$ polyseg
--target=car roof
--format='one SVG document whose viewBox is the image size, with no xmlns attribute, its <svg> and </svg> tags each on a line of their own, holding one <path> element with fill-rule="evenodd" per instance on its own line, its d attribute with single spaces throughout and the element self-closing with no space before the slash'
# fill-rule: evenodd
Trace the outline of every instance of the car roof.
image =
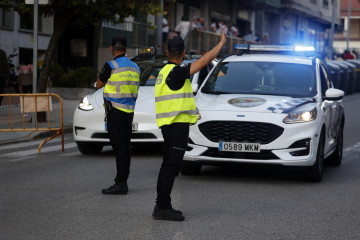
<svg viewBox="0 0 360 240">
<path fill-rule="evenodd" d="M 313 63 L 314 57 L 309 57 L 296 55 L 274 54 L 245 54 L 241 55 L 231 55 L 227 57 L 222 61 L 225 62 L 271 62 L 290 63 L 308 65 L 313 65 Z"/>
</svg>

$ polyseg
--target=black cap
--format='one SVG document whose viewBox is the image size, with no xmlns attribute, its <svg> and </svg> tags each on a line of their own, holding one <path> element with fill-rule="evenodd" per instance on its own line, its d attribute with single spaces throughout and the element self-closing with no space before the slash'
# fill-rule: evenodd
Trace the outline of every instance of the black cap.
<svg viewBox="0 0 360 240">
<path fill-rule="evenodd" d="M 119 36 L 115 36 L 117 37 L 113 37 L 112 40 L 111 44 L 112 46 L 121 47 L 125 48 L 127 43 L 127 39 L 125 37 Z"/>
<path fill-rule="evenodd" d="M 169 39 L 168 42 L 168 51 L 174 53 L 181 53 L 184 49 L 184 41 L 180 36 L 176 35 L 171 38 L 173 39 Z"/>
</svg>

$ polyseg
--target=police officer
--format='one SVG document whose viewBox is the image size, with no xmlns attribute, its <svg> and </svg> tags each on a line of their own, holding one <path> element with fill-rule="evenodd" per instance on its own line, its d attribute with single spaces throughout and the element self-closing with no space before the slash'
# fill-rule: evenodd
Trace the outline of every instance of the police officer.
<svg viewBox="0 0 360 240">
<path fill-rule="evenodd" d="M 161 129 L 164 139 L 163 160 L 158 177 L 157 188 L 157 196 L 156 203 L 153 214 L 154 219 L 159 220 L 182 221 L 185 219 L 181 212 L 172 208 L 170 196 L 175 179 L 178 175 L 188 142 L 189 132 L 189 125 L 197 123 L 197 114 L 193 92 L 189 78 L 208 64 L 216 57 L 226 42 L 225 27 L 224 28 L 219 43 L 211 50 L 205 54 L 198 60 L 191 64 L 181 65 L 183 59 L 185 54 L 183 39 L 179 36 L 175 36 L 168 40 L 168 49 L 166 53 L 168 57 L 168 62 L 159 73 L 156 83 L 155 88 L 156 118 L 157 125 Z"/>
<path fill-rule="evenodd" d="M 127 181 L 129 175 L 130 161 L 130 142 L 132 130 L 132 125 L 139 84 L 140 69 L 137 65 L 126 57 L 126 47 L 127 39 L 123 37 L 113 37 L 110 49 L 114 59 L 105 63 L 96 85 L 97 89 L 105 85 L 104 92 L 104 103 L 106 115 L 106 123 L 110 142 L 116 157 L 116 162 L 117 174 L 115 179 L 115 184 L 106 189 L 101 190 L 103 194 L 127 194 L 128 190 Z"/>
</svg>

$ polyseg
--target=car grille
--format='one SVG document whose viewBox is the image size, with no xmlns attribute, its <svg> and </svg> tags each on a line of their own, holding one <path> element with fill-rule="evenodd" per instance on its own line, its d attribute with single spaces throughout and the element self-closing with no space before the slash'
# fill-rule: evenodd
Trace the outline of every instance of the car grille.
<svg viewBox="0 0 360 240">
<path fill-rule="evenodd" d="M 157 138 L 154 134 L 150 133 L 135 133 L 133 132 L 131 136 L 132 139 L 155 139 Z M 102 138 L 104 139 L 109 138 L 108 135 L 108 133 L 95 133 L 90 137 L 93 138 Z"/>
<path fill-rule="evenodd" d="M 281 127 L 268 123 L 251 122 L 233 121 L 208 121 L 199 125 L 199 129 L 204 136 L 208 139 L 213 142 L 243 142 L 254 143 L 267 144 L 273 141 L 279 137 L 283 133 L 284 129 Z"/>
<path fill-rule="evenodd" d="M 234 158 L 241 159 L 266 160 L 270 160 L 279 159 L 278 157 L 271 152 L 271 150 L 262 150 L 258 153 L 240 152 L 230 152 L 220 151 L 216 148 L 209 148 L 209 149 L 205 151 L 202 155 L 203 156 L 213 157 L 222 158 Z"/>
</svg>

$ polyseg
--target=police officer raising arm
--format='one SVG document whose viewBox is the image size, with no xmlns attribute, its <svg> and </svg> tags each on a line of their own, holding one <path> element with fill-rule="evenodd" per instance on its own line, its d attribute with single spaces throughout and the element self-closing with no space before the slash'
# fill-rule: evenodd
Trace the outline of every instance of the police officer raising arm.
<svg viewBox="0 0 360 240">
<path fill-rule="evenodd" d="M 168 40 L 168 49 L 166 53 L 168 57 L 168 62 L 159 73 L 156 83 L 155 88 L 156 120 L 158 126 L 161 130 L 164 138 L 163 156 L 163 160 L 158 177 L 157 188 L 157 196 L 156 203 L 153 214 L 154 219 L 159 220 L 182 221 L 185 219 L 181 211 L 173 210 L 171 202 L 171 193 L 175 179 L 178 176 L 185 151 L 188 144 L 189 130 L 189 126 L 197 122 L 197 114 L 193 92 L 189 78 L 208 64 L 216 57 L 226 42 L 225 29 L 224 26 L 219 43 L 211 50 L 202 56 L 199 60 L 187 65 L 181 65 L 185 54 L 183 39 L 179 36 L 175 36 Z"/>
<path fill-rule="evenodd" d="M 115 179 L 115 184 L 106 189 L 101 190 L 103 194 L 127 194 L 128 190 L 127 181 L 129 174 L 131 156 L 130 153 L 130 142 L 132 130 L 132 125 L 139 84 L 140 69 L 137 65 L 126 57 L 126 47 L 127 39 L 123 37 L 113 37 L 110 49 L 114 59 L 105 63 L 102 71 L 96 84 L 97 89 L 105 86 L 104 91 L 104 102 L 106 117 L 105 125 L 108 131 L 109 139 L 116 157 L 116 162 L 117 174 Z"/>
</svg>

